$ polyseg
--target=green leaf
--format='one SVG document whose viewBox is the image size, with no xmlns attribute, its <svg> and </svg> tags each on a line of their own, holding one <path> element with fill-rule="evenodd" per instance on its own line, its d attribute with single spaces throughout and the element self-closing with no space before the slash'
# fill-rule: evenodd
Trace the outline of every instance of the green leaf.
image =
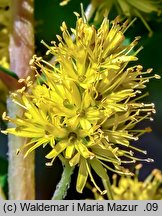
<svg viewBox="0 0 162 216">
<path fill-rule="evenodd" d="M 3 188 L 4 188 L 7 181 L 7 175 L 3 175 L 1 176 L 0 174 L 0 187 Z"/>
<path fill-rule="evenodd" d="M 1 157 L 0 158 L 0 176 L 2 176 L 7 174 L 8 166 L 8 161 L 5 159 Z"/>
<path fill-rule="evenodd" d="M 7 177 L 8 165 L 8 161 L 1 157 L 0 158 L 0 189 L 4 191 L 5 195 L 3 196 L 7 197 L 8 186 L 7 181 Z"/>
<path fill-rule="evenodd" d="M 2 66 L 0 66 L 0 71 L 6 74 L 7 74 L 12 77 L 18 80 L 19 78 L 18 77 L 14 72 L 7 69 Z"/>
</svg>

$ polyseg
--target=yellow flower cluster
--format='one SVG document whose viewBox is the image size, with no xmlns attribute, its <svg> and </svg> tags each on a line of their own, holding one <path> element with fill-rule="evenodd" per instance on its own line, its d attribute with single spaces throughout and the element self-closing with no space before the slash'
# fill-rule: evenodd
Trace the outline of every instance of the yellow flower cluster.
<svg viewBox="0 0 162 216">
<path fill-rule="evenodd" d="M 12 94 L 13 101 L 24 109 L 23 115 L 13 119 L 8 116 L 4 113 L 3 118 L 15 124 L 16 128 L 9 128 L 3 133 L 9 133 L 19 136 L 31 138 L 29 143 L 24 145 L 23 148 L 28 147 L 25 156 L 38 147 L 50 145 L 52 150 L 45 156 L 52 161 L 46 165 L 51 165 L 57 156 L 62 156 L 69 162 L 70 166 L 79 166 L 76 188 L 78 192 L 82 192 L 89 176 L 96 188 L 102 193 L 95 181 L 92 174 L 92 169 L 99 176 L 106 181 L 108 181 L 107 169 L 119 174 L 132 175 L 132 173 L 124 169 L 123 165 L 126 163 L 134 163 L 139 159 L 135 157 L 134 150 L 145 154 L 147 153 L 131 145 L 130 142 L 137 140 L 139 136 L 151 129 L 137 130 L 133 129 L 135 125 L 144 119 L 150 119 L 151 112 L 155 112 L 154 104 L 146 104 L 139 102 L 141 91 L 152 76 L 159 79 L 159 75 L 147 76 L 152 70 L 143 71 L 143 67 L 139 65 L 128 67 L 128 64 L 137 60 L 136 53 L 132 54 L 132 50 L 137 43 L 139 38 L 137 38 L 128 46 L 123 46 L 124 36 L 124 32 L 127 27 L 127 21 L 121 26 L 117 17 L 111 24 L 106 17 L 98 30 L 91 26 L 78 16 L 75 29 L 70 29 L 75 38 L 73 40 L 64 21 L 61 27 L 62 36 L 57 36 L 59 43 L 53 42 L 51 46 L 45 44 L 48 48 L 47 54 L 53 54 L 56 59 L 53 65 L 40 58 L 34 56 L 31 63 L 36 71 L 37 82 L 32 83 L 29 76 L 26 80 L 18 80 L 27 84 L 23 88 Z M 153 161 L 150 158 L 142 160 L 149 161 Z"/>
<path fill-rule="evenodd" d="M 125 16 L 129 18 L 136 17 L 140 18 L 143 23 L 150 33 L 151 35 L 152 31 L 150 27 L 147 22 L 147 18 L 146 15 L 153 13 L 153 12 L 158 14 L 159 15 L 160 14 L 162 9 L 162 4 L 161 6 L 162 1 L 156 0 L 130 0 L 92 0 L 92 4 L 97 8 L 97 11 L 95 19 L 97 21 L 101 20 L 101 15 L 105 13 L 104 12 L 105 10 L 109 11 L 114 5 L 119 15 Z"/>
<path fill-rule="evenodd" d="M 115 175 L 113 176 L 112 191 L 113 196 L 114 200 L 161 200 L 162 198 L 162 173 L 160 170 L 156 169 L 153 170 L 150 175 L 148 175 L 146 179 L 143 181 L 139 181 L 138 176 L 139 178 L 139 171 L 141 167 L 140 163 L 139 165 L 136 166 L 136 172 L 134 177 L 125 176 L 121 176 L 118 182 L 117 180 L 117 176 Z M 96 190 L 96 188 L 91 188 L 91 186 L 88 187 L 92 190 L 92 191 L 94 195 L 94 198 L 98 200 L 104 200 L 104 197 L 99 194 Z"/>
<path fill-rule="evenodd" d="M 139 164 L 136 168 L 136 173 L 135 177 L 131 178 L 127 176 L 122 176 L 119 181 L 118 186 L 116 184 L 116 177 L 114 174 L 114 182 L 112 185 L 112 190 L 114 195 L 114 199 L 117 200 L 121 199 L 122 200 L 157 200 L 162 199 L 162 174 L 160 170 L 154 169 L 152 172 L 143 182 L 138 180 L 138 172 L 140 167 Z"/>
<path fill-rule="evenodd" d="M 143 23 L 148 30 L 151 36 L 152 32 L 152 31 L 150 27 L 147 22 L 147 15 L 152 13 L 161 14 L 162 8 L 162 1 L 160 0 L 114 0 L 91 0 L 91 4 L 93 8 L 94 8 L 96 12 L 95 16 L 94 21 L 98 23 L 99 22 L 103 19 L 103 14 L 104 16 L 105 12 L 107 13 L 114 7 L 119 15 L 129 18 L 136 17 L 140 18 Z M 61 6 L 65 5 L 71 0 L 62 0 L 60 4 Z"/>
</svg>

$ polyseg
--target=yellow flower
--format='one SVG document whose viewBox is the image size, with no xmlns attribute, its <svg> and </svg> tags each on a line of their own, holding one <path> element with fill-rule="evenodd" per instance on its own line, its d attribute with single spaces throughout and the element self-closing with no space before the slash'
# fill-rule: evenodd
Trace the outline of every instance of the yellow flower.
<svg viewBox="0 0 162 216">
<path fill-rule="evenodd" d="M 160 170 L 154 169 L 151 173 L 143 182 L 138 180 L 139 170 L 141 167 L 141 165 L 137 165 L 136 168 L 136 175 L 132 178 L 124 176 L 121 177 L 117 185 L 116 176 L 115 174 L 113 178 L 114 180 L 112 186 L 112 190 L 114 195 L 114 199 L 117 200 L 157 200 L 162 199 L 162 174 Z"/>
<path fill-rule="evenodd" d="M 153 12 L 158 14 L 159 15 L 160 14 L 162 9 L 161 4 L 161 0 L 160 1 L 156 0 L 130 0 L 92 0 L 92 4 L 97 10 L 96 16 L 95 17 L 95 21 L 97 22 L 101 20 L 103 15 L 105 11 L 110 11 L 110 10 L 114 5 L 119 15 L 125 16 L 129 18 L 135 17 L 139 17 L 146 27 L 150 33 L 151 35 L 152 33 L 152 31 L 147 22 L 147 15 L 153 13 Z"/>
<path fill-rule="evenodd" d="M 147 177 L 144 181 L 141 181 L 137 178 L 139 178 L 139 170 L 141 169 L 142 165 L 140 164 L 136 166 L 135 171 L 135 176 L 132 177 L 128 176 L 121 176 L 118 182 L 116 174 L 113 177 L 113 182 L 111 187 L 114 200 L 161 200 L 162 198 L 162 173 L 159 169 L 154 169 Z M 96 188 L 94 188 L 89 184 L 87 184 L 87 187 L 92 191 L 94 195 L 94 199 L 100 200 L 104 200 L 105 198 L 97 192 Z"/>
<path fill-rule="evenodd" d="M 160 0 L 112 0 L 91 0 L 91 4 L 90 2 L 88 9 L 87 7 L 87 13 L 91 14 L 89 18 L 91 18 L 95 11 L 94 22 L 99 23 L 103 20 L 103 15 L 107 14 L 113 9 L 111 8 L 115 8 L 119 16 L 120 15 L 129 18 L 137 17 L 140 18 L 143 23 L 148 30 L 150 36 L 152 35 L 152 31 L 150 27 L 147 22 L 148 18 L 148 14 L 155 13 L 160 16 L 162 9 L 162 1 Z M 61 0 L 63 1 L 59 4 L 63 6 L 67 4 L 70 0 Z"/>
<path fill-rule="evenodd" d="M 128 63 L 137 60 L 136 55 L 131 55 L 131 51 L 137 43 L 138 37 L 129 46 L 123 46 L 124 34 L 126 22 L 121 27 L 117 18 L 111 23 L 105 18 L 98 30 L 83 21 L 83 19 L 78 17 L 76 24 L 76 28 L 71 30 L 76 40 L 73 41 L 67 28 L 65 23 L 61 26 L 62 36 L 58 36 L 59 43 L 52 42 L 52 46 L 45 45 L 48 47 L 47 54 L 51 53 L 57 58 L 53 65 L 47 62 L 40 57 L 34 56 L 32 62 L 36 72 L 37 82 L 32 84 L 29 77 L 25 80 L 19 80 L 19 82 L 27 82 L 23 88 L 12 94 L 13 102 L 24 108 L 24 112 L 22 116 L 18 116 L 14 119 L 4 114 L 3 118 L 15 124 L 15 128 L 9 128 L 3 133 L 9 133 L 19 136 L 31 138 L 29 142 L 22 147 L 25 148 L 28 146 L 25 156 L 38 147 L 50 145 L 52 150 L 45 156 L 52 161 L 46 164 L 51 166 L 56 157 L 62 156 L 68 161 L 70 166 L 79 166 L 76 188 L 78 192 L 82 192 L 89 176 L 97 189 L 102 193 L 101 189 L 97 185 L 92 175 L 92 168 L 103 180 L 108 181 L 106 169 L 111 170 L 119 174 L 132 175 L 132 173 L 124 169 L 123 164 L 128 163 L 134 163 L 138 159 L 133 154 L 133 150 L 144 153 L 146 152 L 130 145 L 130 141 L 137 140 L 140 135 L 150 130 L 134 130 L 133 127 L 139 122 L 144 119 L 150 119 L 150 113 L 155 112 L 153 104 L 145 104 L 138 101 L 140 92 L 151 77 L 160 78 L 156 75 L 148 77 L 144 76 L 152 71 L 150 70 L 143 72 L 141 66 L 127 67 Z M 147 161 L 151 161 L 151 159 L 140 159 Z"/>
<path fill-rule="evenodd" d="M 8 52 L 9 36 L 9 29 L 10 23 L 9 25 L 10 19 L 10 8 L 9 10 L 10 4 L 10 0 L 0 0 L 0 65 L 4 66 L 9 66 L 8 63 L 9 62 L 8 57 Z"/>
</svg>

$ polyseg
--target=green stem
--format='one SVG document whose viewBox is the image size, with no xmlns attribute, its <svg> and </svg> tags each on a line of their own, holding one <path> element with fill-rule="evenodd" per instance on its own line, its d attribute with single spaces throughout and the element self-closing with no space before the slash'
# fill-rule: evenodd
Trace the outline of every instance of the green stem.
<svg viewBox="0 0 162 216">
<path fill-rule="evenodd" d="M 56 189 L 52 198 L 52 200 L 60 200 L 64 199 L 64 198 L 66 195 L 68 189 L 70 185 L 71 180 L 71 176 L 73 173 L 74 167 L 71 167 L 68 162 L 64 162 L 63 165 L 64 163 L 64 167 L 60 182 L 58 184 L 56 187 Z"/>
<path fill-rule="evenodd" d="M 109 178 L 109 176 L 107 180 L 102 179 L 104 180 L 102 180 L 103 182 L 104 187 L 107 192 L 107 196 L 109 200 L 114 200 L 112 192 L 111 185 Z"/>
</svg>

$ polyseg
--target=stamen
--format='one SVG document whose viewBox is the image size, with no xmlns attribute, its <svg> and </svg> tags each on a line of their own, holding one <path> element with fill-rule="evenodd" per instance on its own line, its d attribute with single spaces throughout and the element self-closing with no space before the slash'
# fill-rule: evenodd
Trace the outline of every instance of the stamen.
<svg viewBox="0 0 162 216">
<path fill-rule="evenodd" d="M 87 170 L 91 180 L 96 188 L 101 194 L 105 194 L 105 190 L 103 191 L 99 188 L 95 181 L 93 177 L 88 163 L 87 162 L 86 160 L 86 164 Z"/>
</svg>

